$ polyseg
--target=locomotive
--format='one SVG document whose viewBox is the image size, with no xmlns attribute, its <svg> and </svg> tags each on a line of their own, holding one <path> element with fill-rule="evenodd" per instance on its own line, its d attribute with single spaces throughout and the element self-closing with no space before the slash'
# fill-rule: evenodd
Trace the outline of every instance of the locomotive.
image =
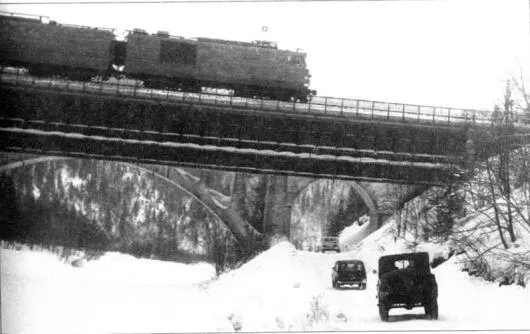
<svg viewBox="0 0 530 334">
<path fill-rule="evenodd" d="M 62 24 L 40 17 L 0 12 L 0 65 L 27 68 L 30 74 L 37 76 L 58 76 L 81 81 L 88 81 L 98 77 L 104 80 L 115 77 L 142 81 L 145 87 L 193 92 L 200 92 L 204 87 L 231 90 L 235 96 L 306 102 L 316 91 L 309 89 L 310 74 L 306 66 L 306 53 L 278 49 L 274 43 L 262 41 L 245 42 L 206 38 L 189 39 L 171 35 L 166 32 L 150 34 L 140 29 L 129 31 L 124 40 L 119 40 L 112 29 L 106 29 Z"/>
</svg>

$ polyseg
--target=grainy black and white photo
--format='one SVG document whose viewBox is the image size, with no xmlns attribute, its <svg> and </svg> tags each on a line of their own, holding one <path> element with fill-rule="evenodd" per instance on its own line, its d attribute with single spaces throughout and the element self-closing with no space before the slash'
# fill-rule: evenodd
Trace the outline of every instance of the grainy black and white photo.
<svg viewBox="0 0 530 334">
<path fill-rule="evenodd" d="M 238 333 L 444 331 L 530 331 L 530 11 L 530 0 L 1 0 L 0 5 L 0 333 Z"/>
</svg>

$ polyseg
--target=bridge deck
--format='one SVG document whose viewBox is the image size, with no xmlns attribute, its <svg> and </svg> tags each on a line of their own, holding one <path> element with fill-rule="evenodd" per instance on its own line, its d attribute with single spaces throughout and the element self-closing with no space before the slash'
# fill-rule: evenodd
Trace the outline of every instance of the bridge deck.
<svg viewBox="0 0 530 334">
<path fill-rule="evenodd" d="M 0 131 L 4 138 L 0 148 L 7 151 L 101 159 L 133 161 L 148 163 L 264 173 L 388 182 L 440 184 L 455 177 L 455 166 L 461 165 L 465 156 L 469 126 L 481 121 L 485 125 L 492 121 L 484 112 L 358 100 L 315 97 L 310 103 L 284 102 L 244 98 L 217 94 L 200 94 L 146 89 L 138 85 L 125 85 L 121 82 L 75 82 L 57 79 L 31 77 L 18 70 L 10 72 L 5 68 L 0 77 L 0 97 L 6 106 L 0 116 Z"/>
</svg>

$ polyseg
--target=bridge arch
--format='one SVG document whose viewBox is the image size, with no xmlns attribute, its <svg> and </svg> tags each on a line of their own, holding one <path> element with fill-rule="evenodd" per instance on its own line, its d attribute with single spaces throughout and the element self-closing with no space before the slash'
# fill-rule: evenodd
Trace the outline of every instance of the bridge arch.
<svg viewBox="0 0 530 334">
<path fill-rule="evenodd" d="M 369 230 L 373 231 L 380 227 L 380 214 L 378 208 L 377 203 L 372 197 L 365 187 L 355 181 L 344 181 L 352 188 L 353 188 L 356 192 L 361 198 L 366 206 L 367 206 L 370 218 L 369 222 L 370 226 Z M 315 179 L 309 179 L 307 183 L 303 184 L 292 196 L 292 204 L 298 199 L 300 195 L 304 192 L 313 184 L 321 180 Z"/>
<path fill-rule="evenodd" d="M 230 229 L 231 224 L 224 219 L 207 203 L 196 195 L 198 191 L 197 189 L 189 189 L 185 186 L 159 173 L 135 164 L 117 161 L 115 162 L 131 166 L 138 170 L 149 174 L 180 189 L 201 204 L 221 222 Z M 13 162 L 0 166 L 0 173 L 5 173 L 18 168 L 53 161 L 61 161 L 74 160 L 77 158 L 51 156 L 30 158 Z M 180 169 L 176 168 L 180 172 L 185 173 L 184 171 L 180 171 Z M 236 234 L 233 235 L 237 238 Z"/>
</svg>

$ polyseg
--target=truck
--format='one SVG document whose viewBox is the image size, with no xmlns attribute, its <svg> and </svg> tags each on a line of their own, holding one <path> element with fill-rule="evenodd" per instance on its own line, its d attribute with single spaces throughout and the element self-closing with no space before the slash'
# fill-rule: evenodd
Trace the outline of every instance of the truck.
<svg viewBox="0 0 530 334">
<path fill-rule="evenodd" d="M 428 319 L 438 319 L 438 287 L 435 275 L 431 273 L 429 262 L 429 256 L 427 252 L 420 252 L 418 253 L 406 253 L 382 256 L 379 260 L 378 265 L 378 274 L 377 293 L 379 313 L 382 321 L 388 321 L 389 317 L 389 310 L 392 308 L 400 308 L 411 309 L 415 307 L 423 307 L 426 315 Z"/>
</svg>

